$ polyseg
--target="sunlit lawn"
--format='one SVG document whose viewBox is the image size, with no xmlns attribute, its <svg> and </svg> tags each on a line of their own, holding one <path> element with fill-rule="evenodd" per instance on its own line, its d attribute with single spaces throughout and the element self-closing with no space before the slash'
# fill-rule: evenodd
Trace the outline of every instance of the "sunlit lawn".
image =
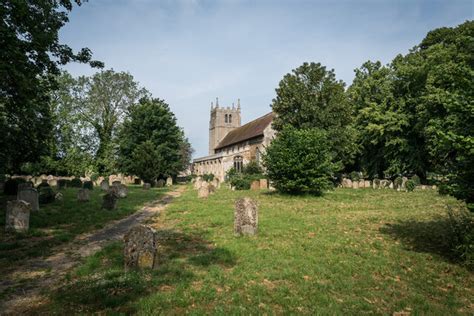
<svg viewBox="0 0 474 316">
<path fill-rule="evenodd" d="M 163 237 L 161 262 L 159 268 L 153 271 L 124 273 L 123 268 L 122 243 L 114 243 L 101 252 L 89 258 L 85 264 L 71 274 L 60 289 L 50 293 L 51 301 L 38 312 L 55 312 L 61 314 L 69 312 L 115 312 L 144 314 L 280 314 L 388 314 L 405 311 L 413 314 L 438 315 L 473 314 L 473 273 L 450 258 L 446 243 L 446 229 L 445 204 L 455 202 L 432 191 L 422 191 L 407 193 L 389 190 L 353 189 L 338 189 L 321 197 L 291 197 L 263 192 L 220 190 L 207 200 L 198 200 L 196 191 L 190 189 L 171 204 L 164 215 L 156 219 L 155 225 Z M 233 202 L 239 196 L 253 196 L 260 204 L 258 237 L 233 237 Z"/>
</svg>

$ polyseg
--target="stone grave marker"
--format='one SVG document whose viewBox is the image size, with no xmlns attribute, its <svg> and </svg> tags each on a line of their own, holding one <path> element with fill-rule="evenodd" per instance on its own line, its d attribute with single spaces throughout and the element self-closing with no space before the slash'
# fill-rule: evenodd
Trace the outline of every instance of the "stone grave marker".
<svg viewBox="0 0 474 316">
<path fill-rule="evenodd" d="M 31 210 L 32 211 L 39 211 L 39 195 L 37 190 L 31 187 L 25 187 L 17 192 L 17 200 L 22 200 L 30 204 Z"/>
<path fill-rule="evenodd" d="M 90 199 L 90 190 L 86 189 L 79 189 L 77 193 L 77 200 L 80 202 L 88 202 Z"/>
<path fill-rule="evenodd" d="M 107 192 L 103 197 L 102 208 L 105 209 L 110 210 L 114 210 L 116 209 L 118 197 L 115 190 L 111 188 L 107 191 Z"/>
<path fill-rule="evenodd" d="M 258 180 L 254 180 L 256 181 L 252 181 L 251 186 L 251 190 L 259 190 L 260 188 L 260 181 Z"/>
<path fill-rule="evenodd" d="M 173 181 L 172 177 L 168 177 L 166 180 L 166 186 L 171 186 L 173 185 Z"/>
<path fill-rule="evenodd" d="M 164 187 L 165 183 L 165 182 L 163 179 L 159 179 L 157 182 L 157 187 L 160 188 Z"/>
<path fill-rule="evenodd" d="M 100 186 L 101 190 L 106 191 L 109 189 L 109 184 L 108 180 L 103 180 L 100 184 Z"/>
<path fill-rule="evenodd" d="M 126 270 L 135 269 L 142 269 L 147 268 L 151 269 L 155 268 L 158 245 L 157 235 L 155 230 L 153 228 L 143 225 L 137 225 L 129 230 L 129 231 L 124 237 L 124 262 Z"/>
<path fill-rule="evenodd" d="M 145 190 L 149 190 L 151 188 L 151 184 L 149 183 L 144 183 L 143 186 L 144 191 Z"/>
<path fill-rule="evenodd" d="M 31 208 L 30 204 L 22 200 L 7 201 L 7 206 L 5 226 L 6 231 L 24 232 L 28 231 L 29 227 L 29 221 Z"/>
<path fill-rule="evenodd" d="M 198 190 L 198 198 L 207 198 L 209 195 L 209 184 L 205 181 L 204 180 L 201 184 L 201 185 Z"/>
<path fill-rule="evenodd" d="M 238 199 L 235 203 L 234 216 L 234 233 L 236 236 L 249 235 L 253 235 L 257 234 L 258 226 L 258 207 L 255 201 L 247 197 Z"/>
<path fill-rule="evenodd" d="M 268 189 L 268 183 L 267 179 L 261 179 L 259 180 L 260 184 L 260 189 Z"/>
</svg>

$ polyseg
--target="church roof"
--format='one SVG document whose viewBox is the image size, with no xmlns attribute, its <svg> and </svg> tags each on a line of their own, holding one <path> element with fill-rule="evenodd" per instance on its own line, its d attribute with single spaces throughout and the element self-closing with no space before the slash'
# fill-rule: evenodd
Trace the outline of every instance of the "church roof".
<svg viewBox="0 0 474 316">
<path fill-rule="evenodd" d="M 272 121 L 275 113 L 271 112 L 267 114 L 250 122 L 231 131 L 227 134 L 217 146 L 215 150 L 248 140 L 263 135 L 264 130 Z"/>
</svg>

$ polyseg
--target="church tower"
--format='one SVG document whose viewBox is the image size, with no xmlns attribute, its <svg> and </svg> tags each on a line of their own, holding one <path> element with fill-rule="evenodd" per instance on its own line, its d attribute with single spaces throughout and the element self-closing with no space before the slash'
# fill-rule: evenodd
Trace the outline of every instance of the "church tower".
<svg viewBox="0 0 474 316">
<path fill-rule="evenodd" d="M 220 107 L 218 99 L 217 97 L 215 107 L 211 101 L 211 107 L 209 129 L 209 154 L 211 155 L 215 153 L 214 149 L 215 149 L 222 139 L 232 130 L 236 128 L 241 126 L 241 118 L 240 99 L 238 100 L 237 107 L 232 103 L 232 107 Z"/>
</svg>

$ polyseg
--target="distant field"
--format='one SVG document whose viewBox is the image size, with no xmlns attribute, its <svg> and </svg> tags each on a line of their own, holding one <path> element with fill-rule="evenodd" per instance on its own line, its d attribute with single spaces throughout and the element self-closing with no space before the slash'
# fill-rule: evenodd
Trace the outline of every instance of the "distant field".
<svg viewBox="0 0 474 316">
<path fill-rule="evenodd" d="M 474 275 L 464 267 L 451 260 L 446 244 L 446 229 L 445 204 L 456 202 L 431 190 L 408 193 L 389 190 L 353 189 L 338 189 L 321 197 L 291 197 L 263 192 L 220 190 L 207 200 L 198 200 L 196 191 L 190 189 L 175 200 L 161 217 L 157 217 L 154 224 L 165 238 L 160 268 L 154 271 L 124 273 L 123 268 L 122 243 L 114 243 L 89 259 L 68 278 L 60 289 L 51 293 L 51 303 L 36 312 L 65 314 L 69 313 L 114 312 L 148 314 L 289 314 L 392 314 L 396 312 L 431 315 L 473 314 Z M 258 237 L 233 237 L 233 202 L 239 196 L 250 196 L 258 200 L 260 207 Z"/>
<path fill-rule="evenodd" d="M 117 210 L 111 211 L 101 210 L 102 197 L 103 192 L 96 187 L 91 193 L 91 200 L 87 202 L 78 202 L 76 196 L 78 189 L 74 188 L 59 190 L 64 196 L 62 201 L 56 201 L 50 204 L 40 205 L 40 212 L 31 212 L 30 221 L 30 229 L 28 233 L 22 234 L 5 234 L 4 229 L 5 223 L 6 199 L 16 199 L 12 196 L 0 195 L 0 240 L 0 273 L 9 268 L 17 262 L 29 258 L 50 255 L 52 247 L 72 240 L 76 236 L 103 227 L 107 222 L 122 218 L 139 210 L 144 203 L 159 198 L 167 189 L 155 189 L 147 191 L 137 186 L 129 186 L 129 194 L 127 198 L 119 200 Z"/>
</svg>

